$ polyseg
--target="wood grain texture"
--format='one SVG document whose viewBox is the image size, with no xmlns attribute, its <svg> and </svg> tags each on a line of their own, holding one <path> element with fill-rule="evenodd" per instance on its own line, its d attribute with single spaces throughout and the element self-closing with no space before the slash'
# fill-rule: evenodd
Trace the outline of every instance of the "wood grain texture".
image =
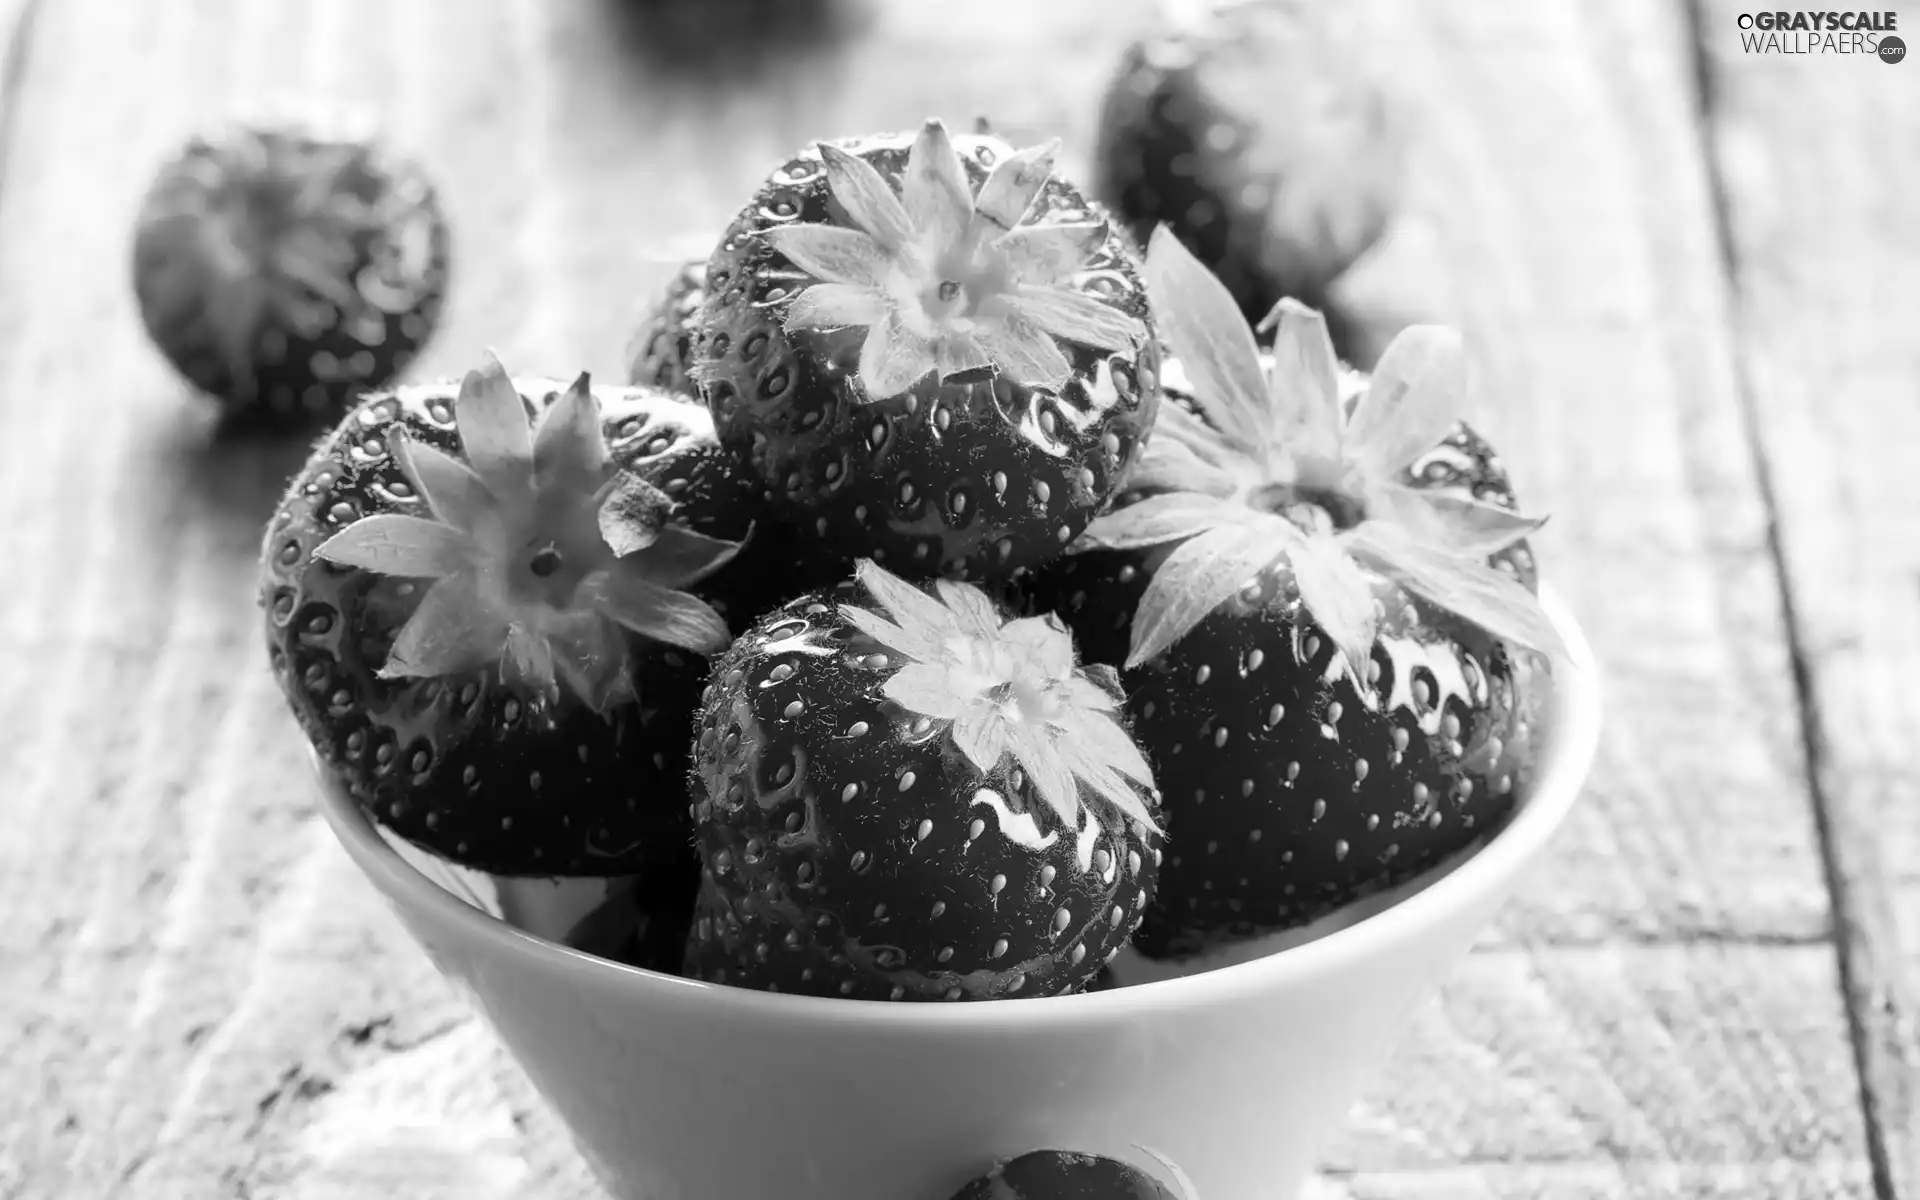
<svg viewBox="0 0 1920 1200">
<path fill-rule="evenodd" d="M 1496 1164 L 1407 1173 L 1383 1173 L 1352 1180 L 1327 1179 L 1301 1197 L 1305 1200 L 1616 1200 L 1620 1197 L 1645 1197 L 1663 1200 L 1745 1200 L 1762 1195 L 1770 1200 L 1867 1200 L 1874 1195 L 1864 1165 L 1780 1161 L 1761 1166 L 1706 1167 L 1628 1163 Z"/>
<path fill-rule="evenodd" d="M 307 801 L 297 738 L 264 667 L 251 592 L 257 530 L 301 448 L 230 444 L 142 340 L 126 281 L 126 236 L 143 172 L 191 127 L 280 93 L 360 106 L 425 157 L 445 189 L 459 255 L 447 327 L 417 373 L 456 373 L 490 345 L 516 370 L 616 375 L 634 310 L 769 165 L 811 137 L 986 112 L 1013 135 L 1060 134 L 1083 164 L 1098 88 L 1148 4 L 974 0 L 961 24 L 914 0 L 853 4 L 833 37 L 728 53 L 693 72 L 685 32 L 599 0 L 146 0 L 40 0 L 0 202 L 0 482 L 0 532 L 0 662 L 33 686 L 0 688 L 0 1022 L 0 1077 L 34 1084 L 0 1089 L 0 1198 L 601 1200 L 550 1114 L 333 847 Z M 1392 65 L 1422 128 L 1405 217 L 1342 293 L 1374 343 L 1406 319 L 1442 317 L 1469 330 L 1485 412 L 1525 497 L 1555 516 L 1541 553 L 1597 646 L 1611 694 L 1610 724 L 1586 803 L 1497 929 L 1404 1035 L 1404 1049 L 1331 1156 L 1327 1192 L 1338 1199 L 1872 1195 L 1763 498 L 1746 450 L 1727 300 L 1679 10 L 1659 1 L 1510 0 L 1465 6 L 1367 0 L 1370 54 Z"/>
<path fill-rule="evenodd" d="M 38 0 L 0 0 L 0 130 L 4 130 L 15 110 L 15 99 L 24 81 L 25 67 L 29 57 L 33 30 L 33 20 L 39 8 Z"/>
<path fill-rule="evenodd" d="M 1689 43 L 1678 9 L 1662 1 L 1451 6 L 1378 0 L 1368 5 L 1371 54 L 1390 63 L 1416 117 L 1413 174 L 1405 211 L 1383 246 L 1346 281 L 1352 307 L 1369 326 L 1436 317 L 1466 330 L 1481 414 L 1527 505 L 1552 517 L 1537 541 L 1545 570 L 1587 625 L 1608 690 L 1608 725 L 1587 796 L 1547 865 L 1500 922 L 1506 937 L 1533 942 L 1806 941 L 1825 937 L 1828 915 L 1795 736 L 1794 703 L 1766 535 L 1766 514 L 1744 455 L 1717 243 L 1693 108 Z"/>
<path fill-rule="evenodd" d="M 1843 970 L 1867 1101 L 1875 1171 L 1883 1196 L 1920 1196 L 1920 842 L 1920 692 L 1920 511 L 1910 482 L 1920 450 L 1920 282 L 1913 270 L 1920 262 L 1920 78 L 1912 62 L 1882 63 L 1874 55 L 1793 57 L 1745 53 L 1735 25 L 1740 6 L 1722 1 L 1701 6 L 1716 166 L 1725 212 L 1743 384 L 1774 510 L 1801 682 L 1806 740 L 1842 938 Z"/>
<path fill-rule="evenodd" d="M 265 671 L 251 589 L 259 527 L 302 448 L 229 442 L 144 343 L 127 288 L 127 236 L 145 173 L 185 130 L 284 88 L 361 99 L 406 77 L 384 56 L 370 73 L 348 51 L 388 19 L 379 5 L 119 5 L 47 2 L 21 88 L 0 232 L 0 406 L 13 433 L 0 442 L 0 548 L 23 568 L 0 602 L 0 644 L 10 685 L 0 692 L 0 789 L 12 830 L 0 853 L 0 1074 L 0 1195 L 17 1198 L 250 1195 L 356 1168 L 427 1133 L 444 1141 L 439 1164 L 461 1161 L 485 1176 L 538 1178 L 542 1152 L 521 1146 L 515 1116 L 536 1107 L 488 1038 L 447 1041 L 465 1057 L 430 1050 L 472 1020 L 354 876 L 302 793 L 299 747 Z M 406 1104 L 349 1141 L 307 1121 L 335 1091 L 364 1098 L 377 1080 L 419 1061 Z M 512 1144 L 503 1168 L 473 1155 L 484 1111 Z M 450 55 L 519 43 L 481 19 Z M 488 103 L 499 73 L 456 73 L 466 88 L 446 100 Z"/>
<path fill-rule="evenodd" d="M 1762 1181 L 1792 1164 L 1817 1168 L 1816 1176 L 1865 1178 L 1857 1110 L 1848 1102 L 1855 1076 L 1835 1045 L 1846 1020 L 1827 946 L 1623 947 L 1498 949 L 1475 954 L 1456 972 L 1437 1003 L 1425 1007 L 1328 1160 L 1329 1171 L 1366 1195 L 1378 1176 L 1461 1180 L 1471 1168 L 1533 1166 L 1545 1172 L 1603 1167 L 1627 1181 L 1665 1171 L 1731 1182 L 1745 1175 L 1746 1194 L 1763 1195 Z M 1501 1195 L 1500 1171 L 1489 1175 L 1489 1194 Z"/>
<path fill-rule="evenodd" d="M 1424 165 L 1400 246 L 1387 246 L 1351 290 L 1399 302 L 1425 280 L 1431 309 L 1463 325 L 1478 346 L 1493 427 L 1525 496 L 1555 514 L 1542 553 L 1588 623 L 1610 683 L 1609 725 L 1583 812 L 1501 925 L 1546 978 L 1570 977 L 1555 945 L 1598 943 L 1580 983 L 1528 1013 L 1511 1007 L 1526 988 L 1475 988 L 1487 966 L 1476 956 L 1425 1019 L 1493 1030 L 1561 1019 L 1574 1031 L 1549 1067 L 1512 1050 L 1487 1056 L 1505 1069 L 1478 1073 L 1464 1054 L 1444 1066 L 1419 1060 L 1458 1042 L 1443 1029 L 1423 1029 L 1357 1113 L 1332 1181 L 1348 1196 L 1874 1195 L 1852 1075 L 1836 1057 L 1845 1023 L 1806 780 L 1766 505 L 1751 461 L 1711 181 L 1696 119 L 1691 31 L 1676 5 L 1572 6 L 1388 6 L 1373 45 L 1425 99 Z M 1778 985 L 1798 998 L 1742 1035 L 1728 1002 L 1752 1003 Z M 1707 1063 L 1729 1072 L 1718 1085 L 1665 1094 L 1650 1079 L 1681 1080 Z M 1802 1054 L 1782 1052 L 1787 1010 L 1799 1017 Z M 1700 1014 L 1691 1036 L 1675 1017 L 1674 994 Z M 1606 983 L 1599 963 L 1644 982 Z M 1445 1081 L 1421 1099 L 1422 1080 Z"/>
</svg>

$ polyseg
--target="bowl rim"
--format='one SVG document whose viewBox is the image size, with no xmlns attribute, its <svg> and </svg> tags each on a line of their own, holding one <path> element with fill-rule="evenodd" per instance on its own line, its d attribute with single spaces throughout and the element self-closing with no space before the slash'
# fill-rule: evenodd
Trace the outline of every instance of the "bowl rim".
<svg viewBox="0 0 1920 1200">
<path fill-rule="evenodd" d="M 1556 663 L 1546 755 L 1528 798 L 1501 829 L 1446 874 L 1379 912 L 1302 944 L 1230 965 L 1098 992 L 1031 998 L 1010 1003 L 914 1004 L 766 992 L 692 980 L 620 963 L 527 933 L 459 899 L 421 872 L 383 838 L 359 806 L 311 753 L 325 817 L 348 853 L 392 905 L 422 911 L 498 952 L 603 988 L 628 991 L 635 1006 L 700 1007 L 716 1019 L 805 1021 L 990 1032 L 1012 1024 L 1045 1026 L 1229 1005 L 1341 972 L 1353 962 L 1379 956 L 1396 944 L 1418 943 L 1432 928 L 1494 893 L 1537 857 L 1564 819 L 1584 786 L 1597 747 L 1603 711 L 1601 680 L 1589 644 L 1558 592 L 1542 584 L 1539 601 L 1566 645 L 1567 655 Z"/>
</svg>

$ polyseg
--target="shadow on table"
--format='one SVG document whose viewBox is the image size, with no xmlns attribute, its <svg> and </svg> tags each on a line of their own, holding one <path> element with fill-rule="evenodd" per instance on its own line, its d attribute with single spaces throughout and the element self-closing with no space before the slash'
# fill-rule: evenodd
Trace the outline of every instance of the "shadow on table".
<svg viewBox="0 0 1920 1200">
<path fill-rule="evenodd" d="M 326 431 L 326 423 L 288 429 L 245 418 L 208 416 L 201 420 L 179 420 L 158 449 L 159 464 L 166 484 L 176 489 L 195 519 L 212 522 L 222 530 L 222 540 L 249 553 L 257 552 L 259 538 L 292 476 L 301 468 L 317 439 Z"/>
<path fill-rule="evenodd" d="M 864 0 L 600 0 L 613 34 L 628 59 L 650 72 L 678 82 L 730 86 L 793 69 L 839 42 L 864 22 Z"/>
</svg>

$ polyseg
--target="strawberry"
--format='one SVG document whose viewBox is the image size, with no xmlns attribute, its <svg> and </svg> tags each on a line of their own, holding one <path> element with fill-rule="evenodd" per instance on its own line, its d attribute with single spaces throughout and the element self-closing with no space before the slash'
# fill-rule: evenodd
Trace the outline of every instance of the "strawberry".
<svg viewBox="0 0 1920 1200">
<path fill-rule="evenodd" d="M 689 855 L 684 862 L 670 863 L 643 876 L 622 878 L 610 884 L 608 897 L 578 921 L 563 938 L 565 945 L 597 956 L 666 974 L 678 974 L 698 890 L 699 866 L 697 856 Z"/>
<path fill-rule="evenodd" d="M 707 297 L 704 286 L 706 267 L 704 260 L 684 263 L 673 275 L 663 293 L 647 309 L 628 347 L 628 383 L 636 385 L 652 386 L 693 398 L 700 394 L 690 372 L 695 363 L 699 315 Z"/>
<path fill-rule="evenodd" d="M 1201 418 L 1168 403 L 1134 485 L 1148 495 L 1097 520 L 1040 590 L 1092 644 L 1121 624 L 1131 631 L 1124 664 L 1134 725 L 1164 788 L 1171 849 L 1137 947 L 1151 957 L 1183 956 L 1221 940 L 1299 925 L 1374 889 L 1409 878 L 1461 850 L 1506 817 L 1531 765 L 1533 711 L 1560 640 L 1535 600 L 1528 537 L 1542 522 L 1519 515 L 1487 444 L 1460 424 L 1465 369 L 1456 338 L 1436 327 L 1407 329 L 1388 348 L 1369 381 L 1353 375 L 1354 402 L 1342 404 L 1339 367 L 1318 315 L 1289 301 L 1279 306 L 1273 367 L 1265 373 L 1229 293 L 1167 230 L 1155 234 L 1147 261 L 1150 296 L 1169 348 L 1191 377 Z"/>
<path fill-rule="evenodd" d="M 158 172 L 140 210 L 133 245 L 133 281 L 144 326 L 161 351 L 184 376 L 232 412 L 277 422 L 339 417 L 361 393 L 387 385 L 414 359 L 438 323 L 446 292 L 450 236 L 434 189 L 417 164 L 372 140 L 333 136 L 290 127 L 241 127 L 223 138 L 195 138 Z"/>
<path fill-rule="evenodd" d="M 643 384 L 607 391 L 609 454 L 615 466 L 634 469 L 663 490 L 675 506 L 670 518 L 708 536 L 741 543 L 739 551 L 700 581 L 698 592 L 738 633 L 765 611 L 806 590 L 810 582 L 840 577 L 794 554 L 794 540 L 766 521 L 761 489 L 734 454 L 717 441 L 710 413 L 698 399 Z M 565 391 L 543 386 L 545 402 L 550 403 Z"/>
<path fill-rule="evenodd" d="M 460 864 L 502 875 L 618 875 L 691 856 L 692 833 L 685 791 L 689 730 L 709 654 L 729 641 L 721 615 L 690 591 L 727 563 L 747 522 L 697 407 L 659 392 L 625 389 L 593 393 L 586 382 L 512 381 L 492 358 L 457 386 L 412 387 L 370 397 L 322 444 L 292 484 L 266 535 L 261 589 L 270 659 L 293 711 L 321 758 L 374 818 L 401 836 Z"/>
<path fill-rule="evenodd" d="M 996 1164 L 989 1173 L 969 1182 L 950 1200 L 1196 1200 L 1190 1189 L 1183 1199 L 1134 1165 L 1100 1155 L 1050 1149 L 1033 1151 Z"/>
<path fill-rule="evenodd" d="M 1124 944 L 1151 893 L 1159 856 L 1149 770 L 1119 717 L 1119 694 L 1110 670 L 1076 668 L 1071 637 L 1051 616 L 1007 620 L 975 586 L 942 580 L 931 594 L 865 561 L 851 582 L 769 613 L 716 662 L 697 726 L 695 812 L 705 873 L 685 970 L 692 977 L 763 990 L 890 1000 L 981 1000 L 1058 994 L 1082 987 Z"/>
<path fill-rule="evenodd" d="M 1134 459 L 1157 406 L 1157 356 L 1134 263 L 1122 237 L 1074 187 L 1051 176 L 1056 143 L 1019 151 L 988 135 L 953 136 L 931 120 L 915 137 L 883 136 L 820 145 L 779 168 L 729 227 L 708 265 L 700 375 L 723 442 L 740 448 L 791 523 L 817 541 L 819 553 L 844 563 L 867 555 L 911 577 L 999 578 L 1058 554 L 1107 500 Z"/>
<path fill-rule="evenodd" d="M 1250 320 L 1257 320 L 1284 296 L 1322 298 L 1329 283 L 1379 238 L 1400 188 L 1400 127 L 1381 87 L 1366 74 L 1353 39 L 1337 25 L 1336 8 L 1291 2 L 1213 1 L 1192 6 L 1193 18 L 1176 22 L 1128 48 L 1102 103 L 1095 155 L 1097 187 L 1142 244 L 1164 222 L 1220 277 Z"/>
<path fill-rule="evenodd" d="M 808 542 L 774 515 L 761 510 L 755 514 L 759 533 L 705 586 L 737 634 L 761 614 L 809 591 L 830 587 L 845 577 L 844 566 L 805 552 Z M 705 261 L 684 262 L 649 309 L 629 344 L 629 380 L 633 385 L 654 387 L 699 400 L 699 389 L 691 374 L 697 347 L 700 308 L 704 302 Z M 703 440 L 703 452 L 725 455 L 730 465 L 708 473 L 708 477 L 763 496 L 764 489 L 732 448 L 721 448 L 711 435 L 711 418 L 700 400 L 702 417 L 709 431 Z"/>
</svg>

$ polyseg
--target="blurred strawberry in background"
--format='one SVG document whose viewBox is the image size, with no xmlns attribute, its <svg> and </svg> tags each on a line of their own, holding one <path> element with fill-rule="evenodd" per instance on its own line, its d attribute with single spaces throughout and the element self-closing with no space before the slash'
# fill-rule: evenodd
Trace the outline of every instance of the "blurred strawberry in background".
<svg viewBox="0 0 1920 1200">
<path fill-rule="evenodd" d="M 1328 286 L 1377 240 L 1387 223 L 1401 186 L 1402 134 L 1392 99 L 1370 64 L 1349 6 L 1305 0 L 1213 0 L 1168 4 L 1163 25 L 1128 49 L 1102 103 L 1096 151 L 1096 188 L 1144 246 L 1156 226 L 1165 223 L 1226 285 L 1250 321 L 1259 321 L 1285 295 L 1324 308 Z"/>
</svg>

